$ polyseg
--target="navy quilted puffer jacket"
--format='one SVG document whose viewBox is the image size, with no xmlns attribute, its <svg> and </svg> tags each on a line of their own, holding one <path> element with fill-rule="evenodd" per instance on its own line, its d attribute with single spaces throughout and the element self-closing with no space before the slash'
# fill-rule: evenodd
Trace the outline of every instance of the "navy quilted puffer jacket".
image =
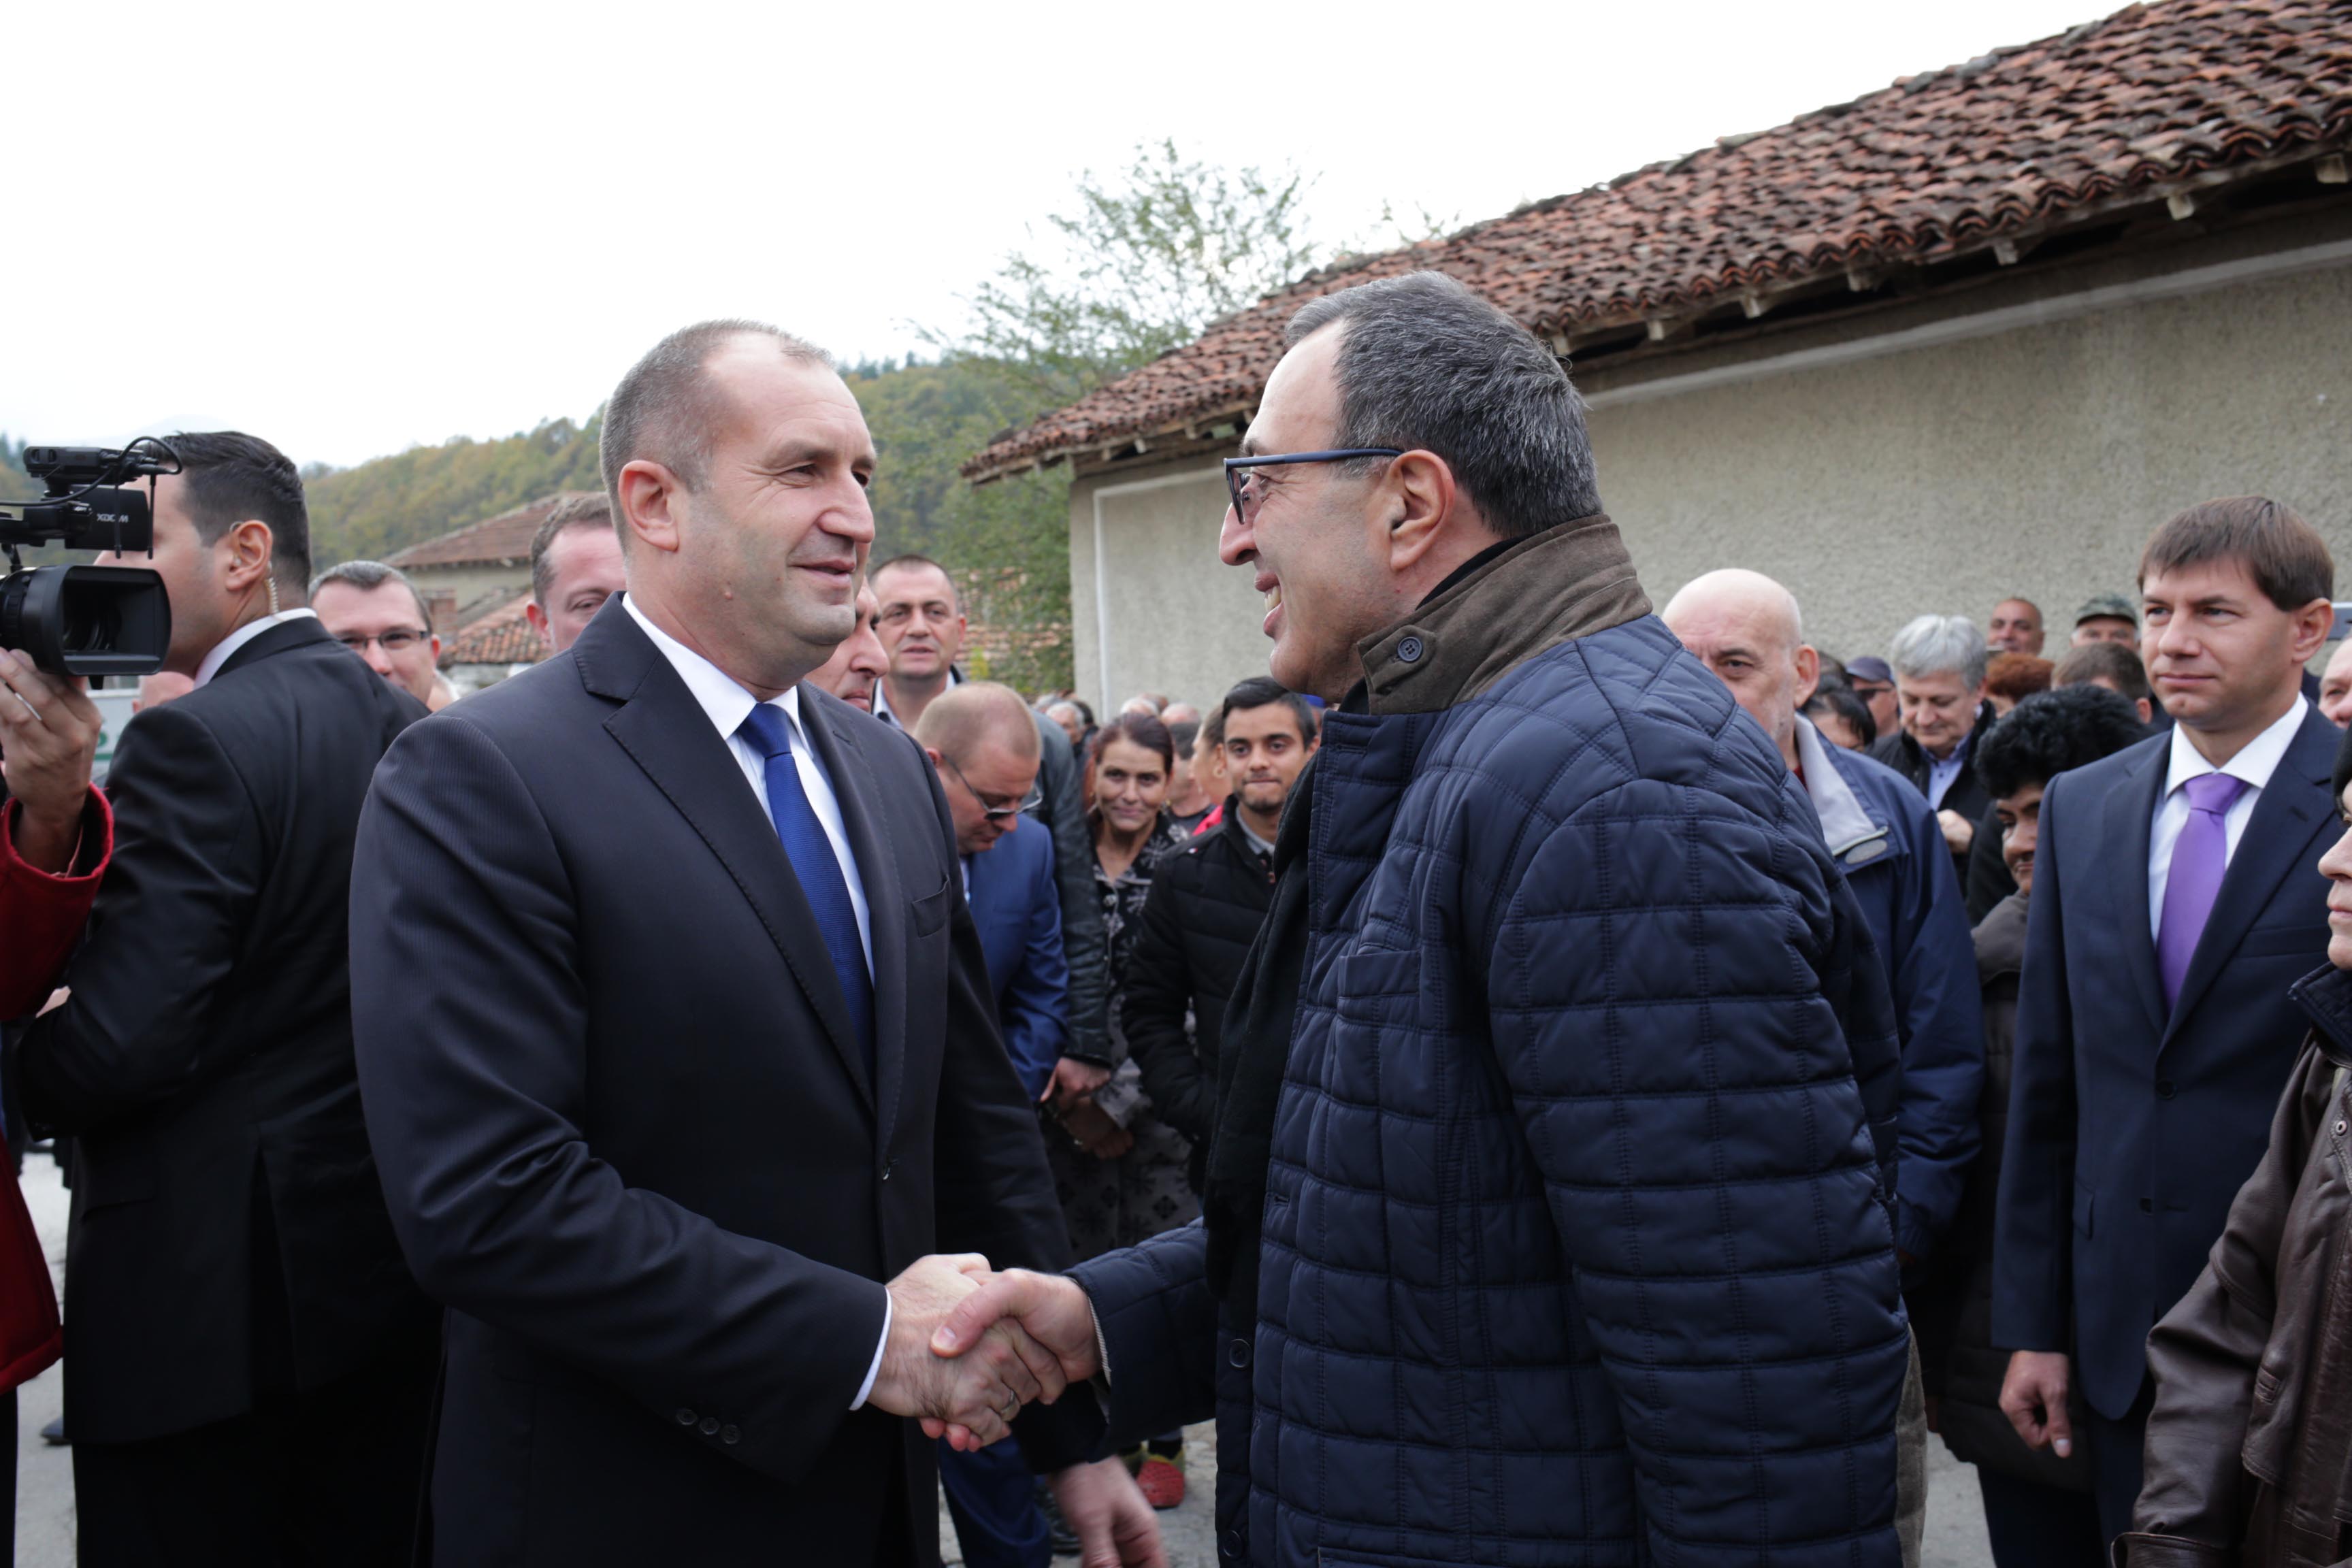
<svg viewBox="0 0 2352 1568">
<path fill-rule="evenodd" d="M 1220 1547 L 1228 1564 L 1761 1564 L 1895 1568 L 1895 1423 L 1908 1354 L 1888 1209 L 1897 1070 L 1885 978 L 1802 793 L 1763 733 L 1652 616 L 1538 652 L 1474 698 L 1434 712 L 1331 715 L 1311 775 L 1310 930 L 1304 983 L 1275 1125 L 1255 1327 L 1213 1339 L 1196 1226 L 1081 1268 L 1112 1352 L 1114 1427 L 1165 1378 L 1144 1347 L 1181 1344 L 1180 1382 L 1218 1389 L 1222 1469 L 1247 1458 L 1247 1489 L 1222 1477 Z"/>
</svg>

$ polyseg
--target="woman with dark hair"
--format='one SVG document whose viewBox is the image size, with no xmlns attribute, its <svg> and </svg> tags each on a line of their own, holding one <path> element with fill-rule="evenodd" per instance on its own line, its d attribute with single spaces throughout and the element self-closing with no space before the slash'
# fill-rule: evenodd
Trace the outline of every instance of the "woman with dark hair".
<svg viewBox="0 0 2352 1568">
<path fill-rule="evenodd" d="M 1190 1142 L 1158 1119 L 1142 1091 L 1120 1020 L 1126 975 L 1154 868 L 1187 841 L 1164 812 L 1176 761 L 1171 733 L 1157 717 L 1122 712 L 1097 731 L 1088 752 L 1096 886 L 1106 926 L 1111 1079 L 1060 1114 L 1066 1138 L 1047 1138 L 1066 1226 L 1076 1259 L 1085 1260 L 1187 1224 L 1201 1212 L 1187 1176 Z M 1173 1507 L 1182 1500 L 1181 1434 L 1173 1432 L 1129 1457 L 1144 1492 L 1156 1507 Z"/>
<path fill-rule="evenodd" d="M 2050 779 L 2132 746 L 2145 734 L 2131 703 L 2113 691 L 2086 684 L 2027 696 L 1978 739 L 1973 766 L 1997 813 L 2000 847 L 2018 890 L 1989 911 L 1974 931 L 1985 1036 L 1986 1075 L 1979 1112 L 1981 1143 L 1958 1218 L 1924 1288 L 1910 1294 L 1938 1432 L 1954 1457 L 1976 1466 L 1991 1552 L 1998 1568 L 2066 1568 L 2105 1560 L 2087 1458 L 2027 1447 L 1998 1404 L 2010 1352 L 1994 1343 L 1991 1322 L 1995 1202 L 2007 1135 L 2018 1003 L 2042 797 Z"/>
</svg>

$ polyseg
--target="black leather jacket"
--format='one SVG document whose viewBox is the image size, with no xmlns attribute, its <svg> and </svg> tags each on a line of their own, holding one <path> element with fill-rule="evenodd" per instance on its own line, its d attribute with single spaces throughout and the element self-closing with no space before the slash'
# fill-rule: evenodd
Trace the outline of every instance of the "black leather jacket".
<svg viewBox="0 0 2352 1568">
<path fill-rule="evenodd" d="M 2352 1106 L 2345 1089 L 2352 1058 L 2352 974 L 2329 968 L 2304 980 L 2294 990 L 2315 1024 L 2277 1110 L 2267 1153 L 2234 1201 L 2226 1228 L 2196 1286 L 2156 1327 L 2148 1344 L 2157 1397 L 2147 1436 L 2144 1487 L 2131 1532 L 2116 1542 L 2116 1562 L 2136 1568 L 2211 1568 L 2239 1563 L 2273 1568 L 2319 1568 L 2352 1554 L 2352 1185 L 2347 1185 Z"/>
</svg>

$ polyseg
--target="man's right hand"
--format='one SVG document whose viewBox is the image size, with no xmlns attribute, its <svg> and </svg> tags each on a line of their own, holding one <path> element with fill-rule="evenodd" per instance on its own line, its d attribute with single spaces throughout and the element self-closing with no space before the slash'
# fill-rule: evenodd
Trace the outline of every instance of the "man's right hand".
<svg viewBox="0 0 2352 1568">
<path fill-rule="evenodd" d="M 2070 1360 L 2063 1352 L 2014 1352 L 1999 1398 L 2000 1406 L 2028 1447 L 2051 1447 L 2061 1458 L 2071 1457 L 2073 1447 L 2068 1405 Z"/>
<path fill-rule="evenodd" d="M 941 1358 L 964 1358 L 989 1335 L 1016 1324 L 1023 1340 L 1053 1356 L 1064 1384 L 1087 1380 L 1102 1372 L 1093 1305 L 1082 1288 L 1067 1278 L 1013 1268 L 994 1276 L 955 1303 L 929 1342 L 929 1349 Z M 924 1419 L 927 1435 L 948 1437 L 951 1446 L 967 1451 L 987 1445 L 984 1432 L 955 1420 Z"/>
<path fill-rule="evenodd" d="M 68 873 L 79 841 L 102 721 L 80 679 L 56 677 L 40 670 L 22 652 L 0 649 L 0 773 L 21 808 L 14 828 L 15 849 L 28 865 L 55 876 Z"/>
<path fill-rule="evenodd" d="M 1000 1323 L 996 1312 L 958 1341 L 967 1347 L 951 1359 L 934 1352 L 934 1336 L 941 1331 L 950 1309 L 981 1290 L 990 1266 L 979 1254 L 922 1258 L 887 1285 L 893 1304 L 890 1324 L 868 1403 L 893 1415 L 921 1417 L 928 1432 L 951 1428 L 965 1433 L 969 1447 L 975 1449 L 1003 1438 L 1021 1405 L 1034 1399 L 1055 1400 L 1069 1383 L 1060 1358 L 1033 1342 L 1018 1323 Z"/>
</svg>

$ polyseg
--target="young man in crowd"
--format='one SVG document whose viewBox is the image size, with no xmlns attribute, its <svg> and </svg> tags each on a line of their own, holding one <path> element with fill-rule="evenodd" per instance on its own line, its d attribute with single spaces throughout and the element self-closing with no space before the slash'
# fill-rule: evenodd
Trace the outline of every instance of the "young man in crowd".
<svg viewBox="0 0 2352 1568">
<path fill-rule="evenodd" d="M 2032 601 L 2014 595 L 1997 604 L 1988 625 L 1987 638 L 1990 647 L 2000 651 L 2030 657 L 2040 657 L 2044 646 L 2043 615 Z"/>
<path fill-rule="evenodd" d="M 309 584 L 310 605 L 331 637 L 361 657 L 372 669 L 432 710 L 441 642 L 434 633 L 428 608 L 410 580 L 395 568 L 373 561 L 350 561 L 319 573 Z"/>
<path fill-rule="evenodd" d="M 2127 701 L 2113 691 L 2084 684 L 2026 698 L 1982 738 L 1975 764 L 1997 811 L 1995 833 L 2018 890 L 1990 910 L 1974 930 L 1974 951 L 1984 1018 L 1986 1077 L 1979 1115 L 1982 1142 L 1950 1240 L 1927 1287 L 1914 1294 L 1914 1325 L 1920 1338 L 1943 1441 L 1956 1457 L 1977 1466 L 1987 1531 L 1997 1568 L 2074 1568 L 2100 1561 L 2103 1552 L 2088 1465 L 2080 1452 L 2066 1457 L 2026 1447 L 2001 1410 L 1999 1399 L 2010 1357 L 1993 1345 L 1990 1320 L 1997 1190 L 2009 1116 L 2019 981 L 2023 963 L 2041 801 L 2049 780 L 2137 743 L 2145 731 Z"/>
<path fill-rule="evenodd" d="M 2145 1481 L 2121 1560 L 2127 1568 L 2326 1568 L 2352 1555 L 2352 1526 L 2346 1510 L 2345 1390 L 2352 1380 L 2352 1321 L 2341 1305 L 2346 1235 L 2352 1230 L 2352 738 L 2339 744 L 2330 785 L 2341 831 L 2317 867 L 2330 885 L 2327 966 L 2296 983 L 2293 994 L 2310 1026 L 2275 1111 L 2263 1160 L 2234 1198 L 2223 1233 L 2192 1289 L 2158 1324 L 2147 1349 L 2156 1397 L 2146 1439 Z"/>
<path fill-rule="evenodd" d="M 1122 1022 L 1146 1091 L 1160 1118 L 1192 1142 L 1189 1177 L 1195 1192 L 1201 1192 L 1215 1112 L 1226 1014 L 1242 963 L 1272 900 L 1274 841 L 1283 811 L 1315 750 L 1312 711 L 1303 700 L 1267 677 L 1244 680 L 1228 693 L 1215 714 L 1234 785 L 1220 826 L 1195 837 L 1160 865 L 1145 907 L 1142 930 L 1129 963 Z"/>
<path fill-rule="evenodd" d="M 156 481 L 153 552 L 120 560 L 163 574 L 173 616 L 167 668 L 194 679 L 193 691 L 137 714 L 120 741 L 108 780 L 117 838 L 84 942 L 62 976 L 70 997 L 33 1023 L 16 1050 L 26 1114 L 36 1129 L 74 1135 L 77 1150 L 67 1274 L 72 1320 L 65 1384 L 81 1562 L 92 1565 L 296 1561 L 394 1564 L 408 1562 L 436 1360 L 437 1316 L 403 1266 L 366 1134 L 353 1067 L 348 919 L 354 837 L 369 779 L 391 742 L 425 710 L 404 687 L 349 657 L 304 603 L 310 542 L 301 482 L 292 463 L 269 444 L 239 433 L 172 437 L 181 470 Z"/>
<path fill-rule="evenodd" d="M 1065 1109 L 1108 1083 L 1112 1055 L 1107 1037 L 1108 976 L 1103 915 L 1095 900 L 1091 873 L 1092 854 L 1077 753 L 1068 746 L 1043 743 L 1034 812 L 1051 834 L 1066 959 L 1069 971 L 1066 1054 L 1054 1070 L 1053 1103 Z M 968 625 L 953 582 L 943 566 L 925 556 L 901 555 L 873 568 L 869 576 L 879 607 L 876 627 L 889 661 L 889 672 L 875 688 L 872 712 L 887 724 L 911 730 L 929 703 L 964 679 L 957 667 Z M 1061 726 L 1043 714 L 1032 714 L 1044 742 L 1066 737 Z"/>
<path fill-rule="evenodd" d="M 556 504 L 533 535 L 530 554 L 532 595 L 524 615 L 553 652 L 562 652 L 572 644 L 609 597 L 625 588 L 625 564 L 608 500 L 600 494 L 574 496 Z"/>
<path fill-rule="evenodd" d="M 1103 1374 L 1113 1444 L 1217 1413 L 1219 1545 L 1225 1563 L 1444 1561 L 1772 1557 L 1888 1568 L 1896 1563 L 1895 1423 L 1909 1355 L 1887 1208 L 1895 1077 L 1893 1018 L 1861 916 L 1783 760 L 1717 681 L 1656 621 L 1597 492 L 1580 401 L 1551 349 L 1454 279 L 1424 271 L 1330 293 L 1298 312 L 1246 437 L 1219 551 L 1265 594 L 1275 679 L 1336 705 L 1276 831 L 1275 899 L 1226 1017 L 1227 1079 L 1212 1142 L 1204 1221 L 1049 1278 L 1011 1270 L 958 1305 L 934 1343 L 950 1354 L 1008 1315 L 1081 1375 Z"/>
<path fill-rule="evenodd" d="M 2326 956 L 2327 880 L 2314 868 L 2336 820 L 2328 782 L 2339 734 L 2300 694 L 2303 667 L 2323 644 L 2332 619 L 2333 561 L 2318 534 L 2288 507 L 2252 496 L 2204 503 L 2168 521 L 2148 542 L 2139 571 L 2149 671 L 2176 730 L 2052 781 L 2040 804 L 2031 912 L 2018 1015 L 2011 1118 L 1999 1194 L 1991 1336 L 2013 1352 L 2000 1404 L 2027 1442 L 2067 1453 L 2085 1435 L 2104 1534 L 2127 1529 L 2141 1481 L 2141 1439 L 2151 1399 L 2146 1349 L 2148 1330 L 2193 1284 L 2240 1184 L 2255 1166 L 2301 1031 L 2288 987 Z M 2088 1433 L 2075 1433 L 2067 1400 L 2079 1383 Z"/>
</svg>

